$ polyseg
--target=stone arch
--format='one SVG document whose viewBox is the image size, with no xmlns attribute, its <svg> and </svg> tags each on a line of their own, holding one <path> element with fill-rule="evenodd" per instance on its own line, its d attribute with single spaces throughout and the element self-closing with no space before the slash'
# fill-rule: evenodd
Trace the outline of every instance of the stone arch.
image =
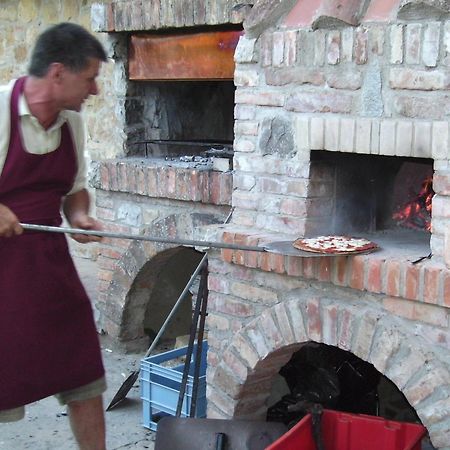
<svg viewBox="0 0 450 450">
<path fill-rule="evenodd" d="M 311 297 L 304 301 L 294 298 L 269 308 L 234 335 L 216 368 L 208 368 L 208 380 L 211 386 L 208 402 L 208 416 L 239 417 L 264 419 L 267 408 L 265 403 L 270 393 L 270 387 L 273 379 L 280 369 L 303 344 L 311 341 L 331 345 L 350 352 L 374 365 L 376 369 L 394 383 L 415 410 L 429 433 L 433 444 L 437 449 L 448 450 L 450 439 L 450 364 L 441 347 L 430 346 L 423 338 L 416 336 L 410 326 L 404 326 L 406 320 L 391 315 L 365 301 L 359 301 L 357 305 L 345 301 Z"/>
<path fill-rule="evenodd" d="M 176 247 L 168 248 L 166 244 L 160 244 L 147 241 L 133 241 L 122 254 L 113 271 L 112 278 L 106 297 L 105 318 L 115 324 L 115 332 L 110 333 L 130 350 L 140 350 L 148 348 L 148 337 L 144 330 L 144 318 L 149 299 L 157 286 L 165 267 L 172 258 L 181 257 L 188 250 L 184 247 Z M 146 291 L 147 295 L 137 295 L 137 290 Z M 169 310 L 174 305 L 168 305 Z M 174 298 L 173 304 L 178 299 Z"/>
</svg>

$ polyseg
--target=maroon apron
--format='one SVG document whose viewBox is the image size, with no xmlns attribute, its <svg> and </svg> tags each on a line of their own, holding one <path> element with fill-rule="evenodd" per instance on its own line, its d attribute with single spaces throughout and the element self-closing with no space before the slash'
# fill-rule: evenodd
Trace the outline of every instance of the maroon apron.
<svg viewBox="0 0 450 450">
<path fill-rule="evenodd" d="M 0 238 L 0 410 L 18 407 L 57 393 L 85 385 L 103 376 L 104 372 L 98 338 L 93 318 L 92 307 L 80 280 L 70 255 L 66 238 L 63 234 L 36 232 L 25 232 L 21 235 L 8 238 Z M 68 124 L 62 125 L 60 146 L 54 151 L 43 155 L 29 154 L 23 147 L 19 126 L 18 99 L 23 90 L 25 78 L 21 78 L 15 84 L 11 98 L 11 127 L 10 142 L 4 167 L 0 177 L 0 202 L 9 207 L 18 217 L 21 222 L 54 225 L 61 225 L 61 198 L 70 191 L 77 171 L 77 158 Z"/>
</svg>

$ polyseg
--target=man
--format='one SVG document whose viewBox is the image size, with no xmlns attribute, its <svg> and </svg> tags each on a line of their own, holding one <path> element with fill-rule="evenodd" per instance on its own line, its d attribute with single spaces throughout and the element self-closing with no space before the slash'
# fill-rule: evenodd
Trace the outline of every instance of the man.
<svg viewBox="0 0 450 450">
<path fill-rule="evenodd" d="M 89 216 L 89 195 L 85 188 L 84 129 L 80 113 L 83 102 L 90 96 L 98 93 L 96 81 L 101 65 L 107 58 L 101 43 L 83 28 L 75 24 L 63 23 L 51 27 L 38 38 L 32 54 L 28 76 L 19 79 L 0 89 L 0 257 L 2 264 L 0 273 L 0 422 L 19 420 L 24 416 L 24 405 L 55 394 L 63 405 L 67 403 L 71 427 L 81 450 L 105 450 L 105 429 L 102 395 L 106 387 L 102 360 L 90 302 L 80 281 L 69 253 L 66 237 L 62 234 L 24 231 L 20 223 L 61 225 L 61 209 L 72 227 L 99 230 L 101 225 Z M 95 236 L 73 235 L 76 240 L 83 243 L 98 240 Z"/>
</svg>

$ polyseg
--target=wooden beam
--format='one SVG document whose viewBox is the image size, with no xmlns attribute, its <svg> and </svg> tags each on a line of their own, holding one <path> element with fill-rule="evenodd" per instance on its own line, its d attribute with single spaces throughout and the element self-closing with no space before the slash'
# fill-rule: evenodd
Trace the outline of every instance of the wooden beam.
<svg viewBox="0 0 450 450">
<path fill-rule="evenodd" d="M 234 52 L 240 37 L 244 31 L 220 31 L 218 32 L 207 32 L 179 35 L 135 34 L 131 36 L 129 54 L 129 79 L 134 80 L 232 80 L 234 76 Z"/>
</svg>

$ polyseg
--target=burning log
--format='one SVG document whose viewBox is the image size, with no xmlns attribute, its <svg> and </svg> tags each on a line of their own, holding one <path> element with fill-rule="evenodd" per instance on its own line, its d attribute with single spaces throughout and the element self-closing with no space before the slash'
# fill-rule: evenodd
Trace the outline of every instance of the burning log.
<svg viewBox="0 0 450 450">
<path fill-rule="evenodd" d="M 392 218 L 396 221 L 399 226 L 417 230 L 425 230 L 431 232 L 432 200 L 434 193 L 432 186 L 432 176 L 428 176 L 423 182 L 419 193 L 410 201 L 398 209 L 398 211 L 393 214 Z"/>
</svg>

